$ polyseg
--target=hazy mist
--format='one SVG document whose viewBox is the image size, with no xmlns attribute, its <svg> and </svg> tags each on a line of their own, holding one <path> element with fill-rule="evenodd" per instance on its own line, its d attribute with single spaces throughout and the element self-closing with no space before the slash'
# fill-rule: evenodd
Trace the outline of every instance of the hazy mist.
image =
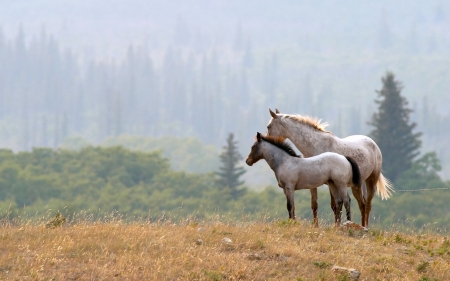
<svg viewBox="0 0 450 281">
<path fill-rule="evenodd" d="M 59 147 L 67 138 L 80 137 L 91 143 L 99 143 L 108 137 L 127 134 L 149 136 L 193 136 L 221 148 L 229 132 L 234 132 L 243 152 L 247 153 L 256 131 L 264 132 L 269 118 L 268 108 L 278 108 L 281 112 L 313 115 L 329 122 L 331 131 L 341 137 L 353 134 L 369 134 L 370 128 L 367 124 L 375 109 L 376 90 L 381 88 L 381 76 L 391 70 L 404 85 L 402 94 L 407 97 L 414 112 L 412 118 L 423 133 L 423 152 L 435 150 L 444 165 L 444 176 L 450 177 L 449 123 L 450 89 L 450 3 L 445 1 L 342 1 L 172 1 L 119 1 L 115 0 L 85 1 L 8 1 L 0 1 L 0 147 L 8 147 L 17 151 L 39 146 Z"/>
</svg>

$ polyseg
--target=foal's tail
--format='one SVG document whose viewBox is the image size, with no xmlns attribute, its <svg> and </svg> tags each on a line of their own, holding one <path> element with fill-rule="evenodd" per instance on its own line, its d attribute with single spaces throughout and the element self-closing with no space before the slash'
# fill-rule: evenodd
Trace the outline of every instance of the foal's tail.
<svg viewBox="0 0 450 281">
<path fill-rule="evenodd" d="M 381 200 L 389 199 L 392 192 L 395 192 L 394 188 L 392 183 L 380 173 L 380 175 L 376 185 L 377 185 L 377 195 L 381 197 L 383 199 Z"/>
<path fill-rule="evenodd" d="M 352 169 L 352 181 L 355 186 L 361 188 L 361 183 L 362 183 L 360 171 L 359 167 L 354 159 L 350 157 L 346 157 L 346 159 L 350 162 Z"/>
</svg>

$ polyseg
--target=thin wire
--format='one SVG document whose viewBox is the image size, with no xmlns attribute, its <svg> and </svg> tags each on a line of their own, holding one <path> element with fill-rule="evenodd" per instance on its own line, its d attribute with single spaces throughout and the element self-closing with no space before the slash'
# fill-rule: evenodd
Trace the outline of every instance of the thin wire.
<svg viewBox="0 0 450 281">
<path fill-rule="evenodd" d="M 450 188 L 450 187 L 448 188 L 437 188 L 427 189 L 423 189 L 407 190 L 394 190 L 397 192 L 408 192 L 421 191 L 425 191 L 440 190 L 449 190 Z"/>
</svg>

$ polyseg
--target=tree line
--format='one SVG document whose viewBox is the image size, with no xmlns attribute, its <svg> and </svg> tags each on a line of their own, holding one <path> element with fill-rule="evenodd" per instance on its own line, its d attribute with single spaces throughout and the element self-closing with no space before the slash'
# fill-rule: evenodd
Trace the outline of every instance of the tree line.
<svg viewBox="0 0 450 281">
<path fill-rule="evenodd" d="M 219 146 L 230 131 L 240 139 L 250 139 L 254 133 L 247 128 L 260 127 L 268 121 L 266 113 L 268 107 L 279 107 L 282 111 L 319 116 L 325 120 L 334 120 L 331 130 L 341 136 L 365 132 L 369 129 L 365 122 L 370 117 L 371 111 L 368 101 L 364 107 L 351 102 L 345 104 L 340 102 L 348 93 L 336 91 L 344 82 L 331 79 L 322 79 L 322 73 L 309 65 L 300 63 L 302 69 L 292 69 L 287 66 L 286 56 L 276 50 L 257 52 L 253 45 L 237 35 L 235 47 L 230 48 L 220 45 L 196 52 L 180 43 L 154 50 L 145 45 L 130 45 L 123 59 L 106 61 L 84 61 L 79 54 L 61 47 L 56 38 L 44 30 L 29 41 L 21 28 L 12 40 L 0 32 L 0 98 L 4 101 L 0 105 L 0 127 L 5 132 L 0 138 L 2 145 L 18 150 L 28 150 L 34 147 L 59 147 L 67 137 L 80 135 L 94 143 L 99 143 L 107 137 L 128 134 L 151 136 L 173 135 L 178 136 L 195 136 L 210 144 Z M 414 104 L 415 113 L 412 117 L 417 120 L 427 137 L 433 139 L 450 137 L 445 131 L 437 129 L 449 121 L 450 116 L 441 114 L 435 109 L 436 105 L 425 97 Z M 236 34 L 242 33 L 238 27 Z"/>
</svg>

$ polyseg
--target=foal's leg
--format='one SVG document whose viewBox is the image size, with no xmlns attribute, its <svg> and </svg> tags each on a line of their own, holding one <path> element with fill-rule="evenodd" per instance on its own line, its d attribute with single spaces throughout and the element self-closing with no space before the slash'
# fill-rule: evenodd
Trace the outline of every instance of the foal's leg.
<svg viewBox="0 0 450 281">
<path fill-rule="evenodd" d="M 343 184 L 338 186 L 338 190 L 340 197 L 341 197 L 346 210 L 346 216 L 348 221 L 351 221 L 351 205 L 350 207 L 351 200 L 345 183 Z"/>
<path fill-rule="evenodd" d="M 310 189 L 311 197 L 311 207 L 313 215 L 313 225 L 314 227 L 318 227 L 319 226 L 318 217 L 318 202 L 317 204 L 318 195 L 317 188 L 312 188 L 314 189 Z"/>
<path fill-rule="evenodd" d="M 329 187 L 330 197 L 330 202 L 331 208 L 333 212 L 334 214 L 336 210 L 336 206 L 335 197 L 333 195 L 333 194 L 331 190 L 330 183 L 327 183 L 328 187 Z"/>
<path fill-rule="evenodd" d="M 335 219 L 335 225 L 336 227 L 340 225 L 341 219 L 342 208 L 343 204 L 343 200 L 340 193 L 339 192 L 337 186 L 332 182 L 328 182 L 330 194 L 334 199 L 335 205 L 334 211 Z"/>
<path fill-rule="evenodd" d="M 284 187 L 284 191 L 287 201 L 287 208 L 289 215 L 289 219 L 295 220 L 295 210 L 294 197 L 294 193 L 295 189 L 294 188 L 287 185 Z"/>
<path fill-rule="evenodd" d="M 346 213 L 347 221 L 351 221 L 351 197 L 350 197 L 348 192 L 346 192 L 346 199 L 344 199 L 344 204 L 346 211 Z"/>
</svg>

